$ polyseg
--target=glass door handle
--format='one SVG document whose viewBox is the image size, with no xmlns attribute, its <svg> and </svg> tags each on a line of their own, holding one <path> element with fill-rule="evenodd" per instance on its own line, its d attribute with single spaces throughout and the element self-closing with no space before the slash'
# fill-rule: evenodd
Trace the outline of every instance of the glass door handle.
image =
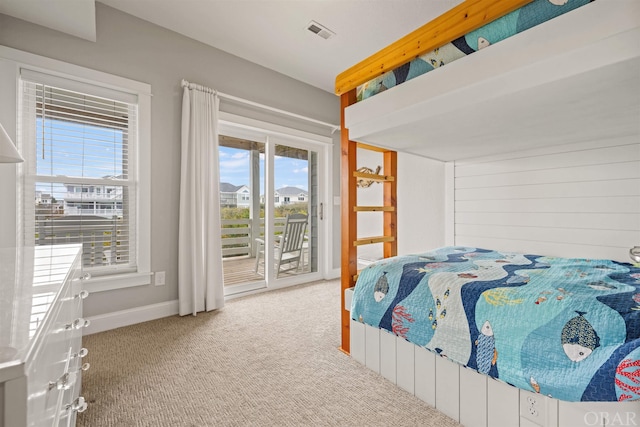
<svg viewBox="0 0 640 427">
<path fill-rule="evenodd" d="M 320 205 L 319 214 L 319 219 L 322 220 L 323 220 L 323 204 L 321 201 Z"/>
</svg>

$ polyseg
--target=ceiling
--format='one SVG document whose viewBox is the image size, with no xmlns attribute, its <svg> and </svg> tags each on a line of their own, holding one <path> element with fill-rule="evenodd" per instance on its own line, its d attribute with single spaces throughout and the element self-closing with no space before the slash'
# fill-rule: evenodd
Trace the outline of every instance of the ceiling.
<svg viewBox="0 0 640 427">
<path fill-rule="evenodd" d="M 99 0 L 104 4 L 171 30 L 332 93 L 336 75 L 463 1 L 461 0 L 197 0 Z M 0 0 L 0 12 L 91 40 L 95 40 L 94 0 Z M 337 34 L 326 40 L 308 30 L 307 25 L 313 20 Z"/>
</svg>

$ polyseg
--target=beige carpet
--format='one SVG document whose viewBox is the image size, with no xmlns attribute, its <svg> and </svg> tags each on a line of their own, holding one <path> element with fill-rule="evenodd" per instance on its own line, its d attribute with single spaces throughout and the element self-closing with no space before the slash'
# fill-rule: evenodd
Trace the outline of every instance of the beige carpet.
<svg viewBox="0 0 640 427">
<path fill-rule="evenodd" d="M 89 404 L 88 410 L 78 416 L 78 425 L 90 427 L 111 426 L 453 426 L 457 423 L 353 360 L 339 351 L 339 281 L 328 281 L 268 292 L 230 301 L 222 311 L 183 317 L 170 317 L 88 336 L 83 340 L 90 353 L 86 359 L 92 366 L 83 376 L 83 395 Z"/>
</svg>

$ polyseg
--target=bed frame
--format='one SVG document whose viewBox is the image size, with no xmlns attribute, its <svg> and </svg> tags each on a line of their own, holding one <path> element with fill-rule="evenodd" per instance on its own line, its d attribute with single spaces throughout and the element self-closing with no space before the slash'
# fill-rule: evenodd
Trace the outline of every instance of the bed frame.
<svg viewBox="0 0 640 427">
<path fill-rule="evenodd" d="M 565 402 L 516 388 L 454 363 L 385 331 L 351 320 L 349 311 L 351 293 L 357 279 L 357 249 L 359 245 L 384 242 L 384 258 L 397 255 L 396 213 L 396 152 L 351 140 L 345 119 L 345 111 L 356 102 L 356 87 L 417 57 L 476 29 L 532 1 L 528 0 L 466 0 L 456 7 L 384 49 L 343 72 L 336 79 L 335 93 L 341 97 L 341 172 L 342 262 L 341 266 L 342 310 L 341 314 L 342 334 L 341 350 L 398 385 L 464 425 L 473 426 L 549 426 L 640 425 L 640 402 Z M 358 176 L 384 182 L 384 206 L 357 206 L 356 185 Z M 381 175 L 376 176 L 359 174 L 356 170 L 356 155 L 358 148 L 383 152 L 384 168 Z M 363 211 L 383 211 L 384 227 L 380 236 L 357 238 L 357 213 Z"/>
</svg>

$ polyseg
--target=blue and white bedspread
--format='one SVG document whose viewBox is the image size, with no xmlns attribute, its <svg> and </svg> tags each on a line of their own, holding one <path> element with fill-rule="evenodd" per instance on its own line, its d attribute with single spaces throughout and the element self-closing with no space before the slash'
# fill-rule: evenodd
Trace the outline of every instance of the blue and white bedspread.
<svg viewBox="0 0 640 427">
<path fill-rule="evenodd" d="M 556 258 L 461 247 L 446 247 L 422 254 L 384 259 L 365 268 L 359 276 L 352 301 L 352 319 L 384 329 L 459 363 L 515 386 L 568 401 L 628 401 L 640 399 L 640 269 L 629 264 L 606 260 Z"/>
</svg>

